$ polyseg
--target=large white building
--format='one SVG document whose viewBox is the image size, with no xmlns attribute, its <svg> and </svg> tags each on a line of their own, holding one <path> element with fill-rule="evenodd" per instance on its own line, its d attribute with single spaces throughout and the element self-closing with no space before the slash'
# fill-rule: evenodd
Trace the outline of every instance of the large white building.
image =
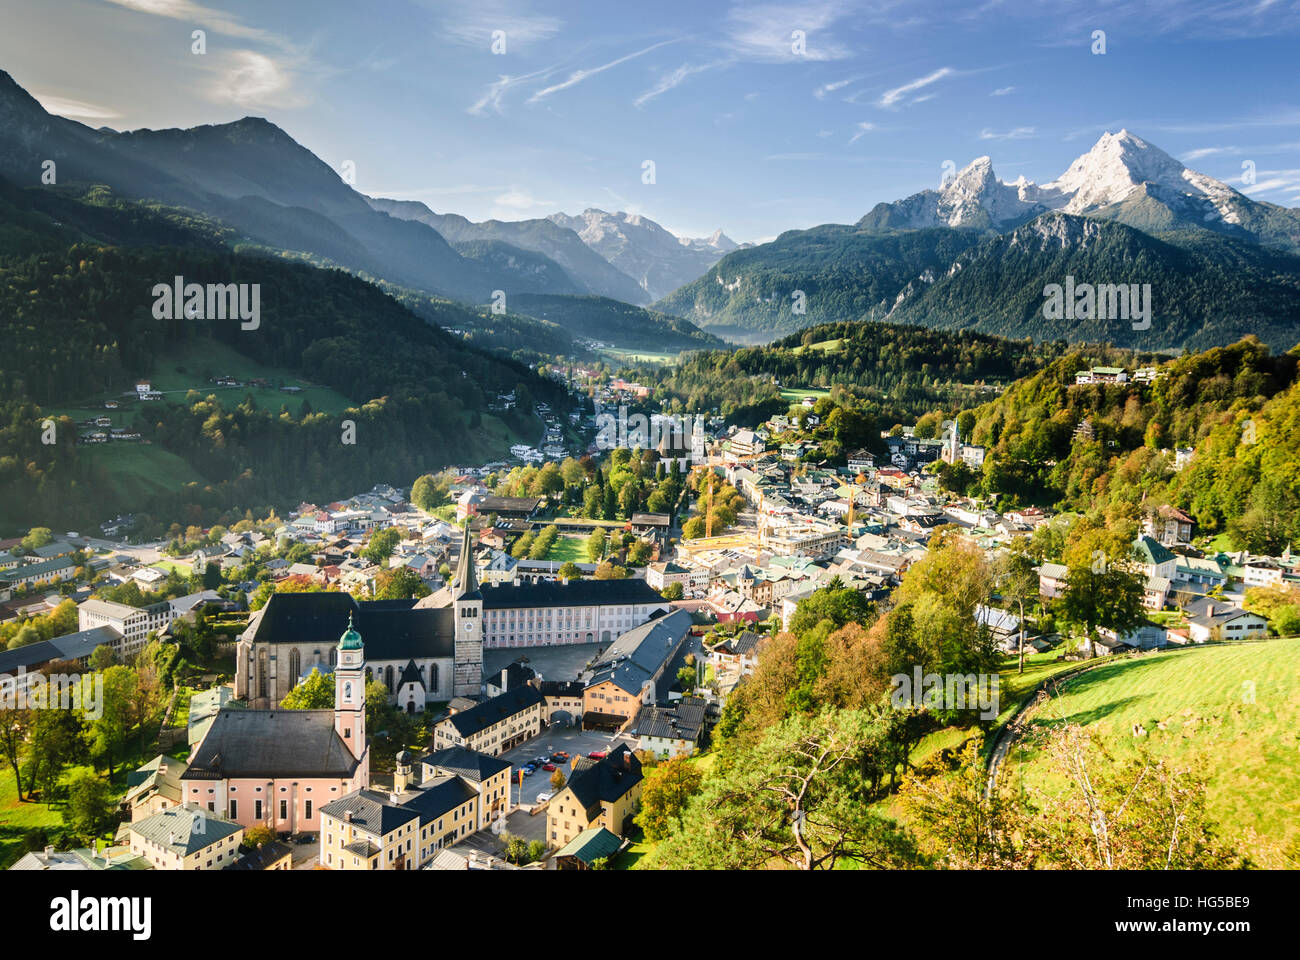
<svg viewBox="0 0 1300 960">
<path fill-rule="evenodd" d="M 78 629 L 83 631 L 102 626 L 112 627 L 123 637 L 114 650 L 119 656 L 130 657 L 139 653 L 143 648 L 149 632 L 165 628 L 173 617 L 171 605 L 166 601 L 140 608 L 92 597 L 78 605 Z"/>
<path fill-rule="evenodd" d="M 598 642 L 607 643 L 620 634 L 649 620 L 654 614 L 668 611 L 671 605 L 642 579 L 598 580 L 582 579 L 566 583 L 551 581 L 513 585 L 484 586 L 482 593 L 484 644 L 486 648 L 519 647 Z M 417 607 L 435 599 L 436 593 L 417 603 Z"/>
</svg>

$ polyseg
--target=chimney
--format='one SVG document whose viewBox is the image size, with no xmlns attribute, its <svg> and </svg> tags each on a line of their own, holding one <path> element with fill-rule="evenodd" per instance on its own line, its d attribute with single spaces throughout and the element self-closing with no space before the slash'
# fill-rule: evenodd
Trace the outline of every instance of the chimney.
<svg viewBox="0 0 1300 960">
<path fill-rule="evenodd" d="M 347 810 L 344 814 L 344 821 L 347 823 L 351 823 L 353 820 L 353 811 Z"/>
<path fill-rule="evenodd" d="M 52 858 L 55 852 L 55 848 L 51 845 L 47 845 L 44 849 L 44 855 L 47 859 Z"/>
<path fill-rule="evenodd" d="M 1207 606 L 1207 617 L 1212 618 L 1215 613 L 1215 608 L 1212 603 Z"/>
<path fill-rule="evenodd" d="M 631 751 L 625 751 L 623 755 L 624 765 L 624 769 L 630 771 L 631 767 L 631 760 L 632 756 Z"/>
</svg>

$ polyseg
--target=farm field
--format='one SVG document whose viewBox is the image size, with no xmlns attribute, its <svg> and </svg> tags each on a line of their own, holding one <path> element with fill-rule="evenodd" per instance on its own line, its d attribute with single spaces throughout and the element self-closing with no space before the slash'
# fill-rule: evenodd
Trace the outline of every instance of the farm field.
<svg viewBox="0 0 1300 960">
<path fill-rule="evenodd" d="M 1300 639 L 1293 638 L 1154 653 L 1115 661 L 1065 682 L 1058 697 L 1035 712 L 1033 727 L 1069 721 L 1084 725 L 1101 738 L 1119 761 L 1134 755 L 1139 744 L 1157 756 L 1206 777 L 1209 809 L 1224 836 L 1235 838 L 1261 868 L 1296 867 L 1283 851 L 1300 843 L 1300 682 L 1295 665 L 1300 652 Z M 1003 769 L 1006 776 L 1048 791 L 1054 782 L 1030 742 L 1022 741 L 1010 752 Z M 1136 724 L 1147 732 L 1135 737 Z"/>
</svg>

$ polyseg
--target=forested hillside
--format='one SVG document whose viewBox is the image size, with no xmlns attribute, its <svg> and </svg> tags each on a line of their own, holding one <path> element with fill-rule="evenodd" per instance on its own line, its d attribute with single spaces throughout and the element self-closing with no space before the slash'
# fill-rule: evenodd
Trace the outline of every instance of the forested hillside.
<svg viewBox="0 0 1300 960">
<path fill-rule="evenodd" d="M 1075 373 L 1091 364 L 1074 352 L 1012 387 L 999 398 L 974 410 L 972 440 L 990 447 L 982 474 L 969 485 L 972 492 L 995 493 L 1017 503 L 1036 503 L 1131 518 L 1167 502 L 1187 510 L 1206 534 L 1230 529 L 1236 542 L 1255 550 L 1276 551 L 1300 538 L 1300 396 L 1297 390 L 1297 349 L 1277 356 L 1252 337 L 1236 344 L 1180 357 L 1161 366 L 1155 383 L 1074 385 Z M 1194 447 L 1196 453 L 1185 468 L 1177 472 L 1172 450 Z M 1092 436 L 1075 432 L 1086 420 Z"/>
<path fill-rule="evenodd" d="M 730 351 L 704 351 L 660 372 L 634 371 L 639 378 L 660 384 L 655 397 L 666 400 L 672 408 L 688 411 L 716 410 L 737 418 L 752 411 L 779 411 L 790 403 L 781 390 L 841 390 L 886 424 L 912 421 L 937 405 L 973 406 L 996 394 L 1002 384 L 1036 371 L 1066 350 L 1064 343 L 1033 343 L 968 332 L 952 333 L 892 324 L 847 322 L 818 325 L 764 347 L 745 347 Z"/>
<path fill-rule="evenodd" d="M 771 243 L 731 252 L 702 276 L 654 304 L 655 309 L 687 318 L 706 331 L 735 342 L 764 342 L 810 325 L 834 321 L 882 319 L 894 297 L 921 272 L 945 270 L 955 257 L 982 238 L 978 231 L 938 229 L 878 234 L 852 226 L 831 224 L 800 231 L 787 231 Z M 802 291 L 805 313 L 795 313 L 795 291 Z"/>
<path fill-rule="evenodd" d="M 57 250 L 69 235 L 87 236 L 42 214 L 24 191 L 8 191 L 2 196 L 25 238 L 10 228 L 5 235 L 39 251 L 0 259 L 0 314 L 6 318 L 7 346 L 0 364 L 0 482 L 8 493 L 0 517 L 6 524 L 42 520 L 84 523 L 118 510 L 209 521 L 230 505 L 243 509 L 340 494 L 382 480 L 396 482 L 471 455 L 499 452 L 478 428 L 491 398 L 510 389 L 563 405 L 564 391 L 522 365 L 485 353 L 415 316 L 374 286 L 343 272 L 211 249 L 155 246 L 117 247 L 82 240 Z M 46 407 L 94 411 L 106 398 L 133 393 L 137 377 L 148 379 L 162 359 L 191 342 L 211 340 L 291 379 L 332 388 L 356 404 L 343 415 L 319 413 L 288 394 L 272 410 L 235 390 L 212 390 L 207 378 L 232 371 L 192 371 L 192 389 L 165 394 L 162 400 L 124 405 L 123 422 L 142 435 L 135 453 L 143 458 L 152 447 L 177 456 L 203 481 L 138 503 L 115 500 L 110 454 L 126 447 L 116 440 L 109 451 L 78 446 L 79 419 L 55 416 L 57 443 L 42 443 Z M 179 275 L 188 282 L 259 284 L 261 297 L 260 326 L 243 331 L 238 320 L 157 319 L 152 288 Z M 157 223 L 148 211 L 129 206 L 125 222 L 108 205 L 82 211 L 83 219 L 107 223 L 101 233 L 147 241 Z M 355 444 L 342 441 L 344 419 L 355 423 Z M 159 236 L 171 240 L 174 225 L 164 219 Z M 525 418 L 515 428 L 533 430 Z"/>
</svg>

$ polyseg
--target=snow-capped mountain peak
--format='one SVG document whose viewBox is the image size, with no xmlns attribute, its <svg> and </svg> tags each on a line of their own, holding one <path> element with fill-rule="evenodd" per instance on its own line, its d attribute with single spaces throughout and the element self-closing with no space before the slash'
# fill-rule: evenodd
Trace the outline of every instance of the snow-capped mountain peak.
<svg viewBox="0 0 1300 960">
<path fill-rule="evenodd" d="M 1202 217 L 1219 217 L 1229 223 L 1238 223 L 1243 196 L 1223 182 L 1189 169 L 1164 151 L 1122 128 L 1118 133 L 1104 133 L 1089 152 L 1077 158 L 1061 176 L 1043 186 L 1042 195 L 1049 205 L 1068 213 L 1085 213 L 1123 202 L 1145 192 L 1165 203 L 1208 205 Z"/>
<path fill-rule="evenodd" d="M 1189 169 L 1164 151 L 1122 128 L 1118 133 L 1105 132 L 1088 152 L 1080 156 L 1057 178 L 1040 186 L 1022 175 L 1010 184 L 996 179 L 989 156 L 977 158 L 942 185 L 940 191 L 927 190 L 891 204 L 881 204 L 863 220 L 878 226 L 913 228 L 940 226 L 987 226 L 1003 229 L 1050 209 L 1072 214 L 1091 214 L 1118 204 L 1147 197 L 1169 210 L 1175 220 L 1204 223 L 1214 221 L 1238 225 L 1250 200 L 1223 182 Z"/>
</svg>

